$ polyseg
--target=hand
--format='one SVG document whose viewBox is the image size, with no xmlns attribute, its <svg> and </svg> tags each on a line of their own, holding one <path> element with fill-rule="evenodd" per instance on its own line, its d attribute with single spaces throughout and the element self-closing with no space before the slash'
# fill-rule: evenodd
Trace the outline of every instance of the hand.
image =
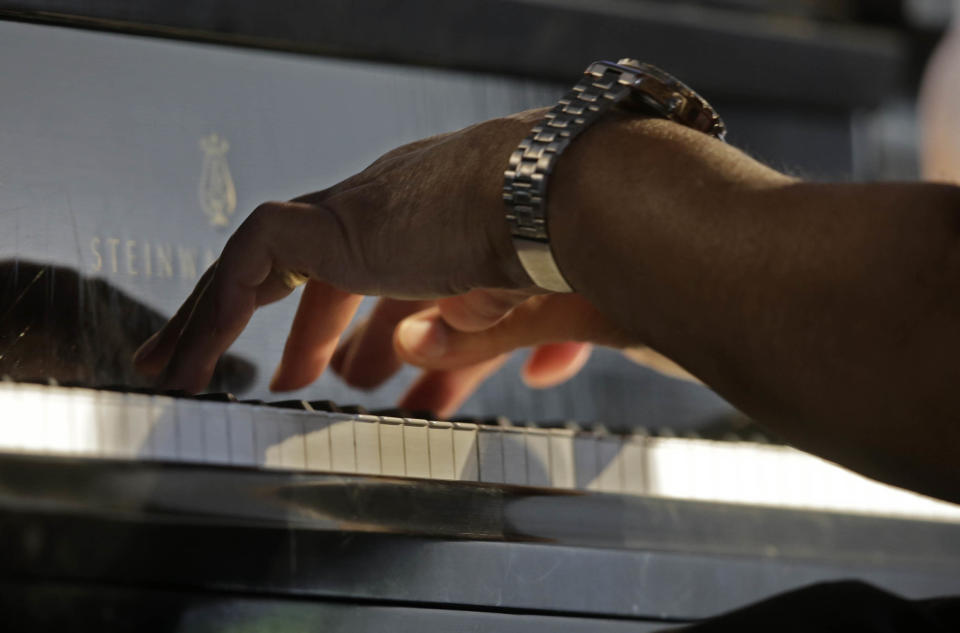
<svg viewBox="0 0 960 633">
<path fill-rule="evenodd" d="M 405 360 L 430 368 L 403 399 L 406 406 L 428 407 L 447 414 L 518 345 L 539 345 L 524 370 L 527 384 L 546 387 L 573 375 L 589 356 L 588 341 L 621 346 L 626 340 L 579 296 L 541 295 L 518 264 L 504 219 L 501 199 L 502 167 L 511 151 L 543 113 L 534 111 L 473 126 L 462 131 L 416 142 L 388 153 L 364 171 L 324 191 L 283 203 L 267 203 L 257 208 L 229 239 L 218 261 L 204 275 L 177 314 L 139 349 L 135 361 L 141 372 L 163 376 L 164 386 L 195 392 L 206 386 L 217 360 L 242 331 L 256 308 L 287 296 L 300 281 L 307 283 L 271 388 L 280 391 L 298 389 L 314 381 L 330 362 L 354 385 L 371 387 L 389 376 Z M 434 323 L 419 333 L 450 331 L 451 353 L 426 358 L 409 342 L 419 323 Z M 385 296 L 370 319 L 333 357 L 340 336 L 349 323 L 364 293 Z M 400 320 L 424 309 L 400 328 L 395 352 L 387 344 Z"/>
<path fill-rule="evenodd" d="M 284 203 L 266 203 L 257 208 L 229 239 L 218 261 L 206 272 L 177 314 L 139 349 L 135 361 L 141 372 L 163 376 L 164 385 L 196 392 L 206 385 L 217 359 L 240 334 L 256 308 L 288 296 L 298 280 L 308 279 L 275 382 L 277 388 L 293 388 L 311 383 L 326 366 L 338 338 L 351 319 L 363 293 L 409 299 L 453 296 L 481 287 L 533 290 L 514 255 L 504 220 L 500 198 L 502 168 L 512 150 L 539 115 L 530 113 L 479 124 L 461 131 L 416 142 L 388 153 L 365 170 L 326 190 Z"/>
</svg>

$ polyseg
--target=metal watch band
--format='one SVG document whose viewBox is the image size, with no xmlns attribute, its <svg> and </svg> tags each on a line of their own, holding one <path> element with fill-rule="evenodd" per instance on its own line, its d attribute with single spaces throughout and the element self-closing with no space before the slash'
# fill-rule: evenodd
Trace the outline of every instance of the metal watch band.
<svg viewBox="0 0 960 633">
<path fill-rule="evenodd" d="M 532 130 L 511 155 L 504 176 L 503 198 L 514 245 L 522 265 L 534 283 L 541 288 L 555 292 L 573 292 L 556 263 L 550 245 L 546 214 L 548 178 L 553 171 L 558 158 L 573 139 L 611 109 L 620 104 L 628 105 L 651 114 L 674 120 L 722 139 L 725 132 L 723 123 L 706 101 L 676 79 L 654 67 L 622 59 L 619 65 L 608 62 L 594 62 L 581 79 L 558 102 Z M 628 68 L 621 65 L 629 62 L 637 66 Z"/>
</svg>

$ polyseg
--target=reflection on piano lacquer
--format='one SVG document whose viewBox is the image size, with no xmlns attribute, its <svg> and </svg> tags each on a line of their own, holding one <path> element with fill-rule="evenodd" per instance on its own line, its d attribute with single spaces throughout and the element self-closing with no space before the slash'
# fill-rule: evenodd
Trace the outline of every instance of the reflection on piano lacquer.
<svg viewBox="0 0 960 633">
<path fill-rule="evenodd" d="M 655 437 L 640 433 L 623 435 L 579 427 L 549 428 L 513 425 L 503 419 L 496 424 L 429 420 L 363 413 L 346 413 L 327 402 L 235 402 L 227 395 L 194 397 L 13 382 L 0 382 L 0 453 L 60 455 L 94 459 L 150 460 L 288 470 L 466 481 L 843 512 L 960 522 L 960 507 L 880 484 L 787 446 L 741 441 L 720 441 L 680 437 Z"/>
</svg>

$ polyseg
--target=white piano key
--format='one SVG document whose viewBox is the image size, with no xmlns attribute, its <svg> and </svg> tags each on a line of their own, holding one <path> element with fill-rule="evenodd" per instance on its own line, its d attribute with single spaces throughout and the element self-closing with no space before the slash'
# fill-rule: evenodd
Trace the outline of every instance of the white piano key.
<svg viewBox="0 0 960 633">
<path fill-rule="evenodd" d="M 379 433 L 381 457 L 381 467 L 383 475 L 396 476 L 405 476 L 405 458 L 403 442 L 403 422 L 400 418 L 382 417 L 379 424 Z"/>
<path fill-rule="evenodd" d="M 174 461 L 179 459 L 179 427 L 177 415 L 176 399 L 168 396 L 154 395 L 150 403 L 150 414 L 152 425 L 152 434 L 151 441 L 153 458 L 165 461 Z"/>
<path fill-rule="evenodd" d="M 504 462 L 503 435 L 501 428 L 485 425 L 479 425 L 477 440 L 478 444 L 479 469 L 480 481 L 494 483 L 505 483 Z"/>
<path fill-rule="evenodd" d="M 597 467 L 598 473 L 590 489 L 611 493 L 621 493 L 624 488 L 623 460 L 622 455 L 623 442 L 619 436 L 603 434 L 598 436 L 595 445 L 597 453 Z"/>
<path fill-rule="evenodd" d="M 178 424 L 178 444 L 179 460 L 189 462 L 202 463 L 206 461 L 204 441 L 204 417 L 205 413 L 202 408 L 203 402 L 187 398 L 175 398 Z"/>
<path fill-rule="evenodd" d="M 14 424 L 17 429 L 14 434 L 13 445 L 17 450 L 30 453 L 40 453 L 44 452 L 46 440 L 46 397 L 48 388 L 40 385 L 22 384 L 16 387 L 16 396 L 15 401 L 17 405 L 15 412 Z"/>
<path fill-rule="evenodd" d="M 6 380 L 0 380 L 0 452 L 20 452 L 23 447 L 23 426 L 20 422 L 21 418 L 21 404 L 17 384 Z"/>
<path fill-rule="evenodd" d="M 126 408 L 127 442 L 137 459 L 150 459 L 153 454 L 152 432 L 153 422 L 151 412 L 151 399 L 149 395 L 130 393 L 125 395 Z"/>
<path fill-rule="evenodd" d="M 638 433 L 623 437 L 619 458 L 622 464 L 623 492 L 633 494 L 648 494 L 650 491 L 649 487 L 650 483 L 647 479 L 649 454 L 648 456 L 649 437 Z"/>
<path fill-rule="evenodd" d="M 803 465 L 798 463 L 795 457 L 794 452 L 781 446 L 776 446 L 777 452 L 777 485 L 778 493 L 785 504 L 791 507 L 803 507 L 804 503 L 802 490 L 804 483 L 797 478 Z M 699 485 L 703 474 L 698 471 L 696 479 Z M 711 456 L 705 456 L 708 462 Z M 716 451 L 710 450 L 711 455 Z"/>
<path fill-rule="evenodd" d="M 503 428 L 502 443 L 504 466 L 504 483 L 515 485 L 527 485 L 527 454 L 525 432 L 522 428 L 510 426 Z"/>
<path fill-rule="evenodd" d="M 822 495 L 826 484 L 823 471 L 815 459 L 808 455 L 796 450 L 791 451 L 793 462 L 794 477 L 798 483 L 792 488 L 792 494 L 800 507 L 809 508 L 816 507 L 818 498 Z"/>
<path fill-rule="evenodd" d="M 681 439 L 663 437 L 647 438 L 646 444 L 647 448 L 645 472 L 648 478 L 647 485 L 643 490 L 652 495 L 670 497 L 681 498 L 689 493 L 689 485 L 688 476 L 690 455 L 684 450 L 687 442 Z M 627 482 L 629 488 L 631 459 L 627 458 L 626 464 L 628 468 L 627 475 Z M 639 467 L 643 473 L 644 464 L 641 460 Z"/>
<path fill-rule="evenodd" d="M 71 402 L 73 447 L 76 455 L 95 456 L 100 454 L 100 435 L 96 392 L 85 389 L 69 389 L 72 391 Z"/>
<path fill-rule="evenodd" d="M 304 470 L 306 466 L 305 428 L 303 422 L 305 416 L 310 415 L 311 412 L 283 409 L 278 417 L 277 422 L 279 429 L 279 437 L 280 441 L 279 450 L 281 467 L 296 470 Z"/>
<path fill-rule="evenodd" d="M 322 413 L 315 413 L 304 420 L 304 424 L 306 459 L 306 466 L 308 470 L 329 472 L 332 468 L 332 452 L 330 428 L 334 420 Z"/>
<path fill-rule="evenodd" d="M 550 445 L 548 432 L 544 429 L 526 428 L 525 433 L 527 460 L 527 485 L 542 487 L 549 486 L 551 481 L 550 466 Z"/>
<path fill-rule="evenodd" d="M 756 450 L 750 458 L 758 461 L 758 471 L 762 474 L 757 484 L 757 503 L 764 505 L 778 505 L 783 495 L 778 467 L 780 454 L 779 447 L 767 445 L 758 445 Z"/>
<path fill-rule="evenodd" d="M 235 465 L 252 466 L 257 464 L 254 436 L 254 415 L 257 408 L 244 403 L 234 403 L 227 407 L 227 427 L 229 442 L 229 449 L 230 463 Z"/>
<path fill-rule="evenodd" d="M 431 476 L 428 434 L 428 428 L 425 420 L 411 419 L 404 419 L 403 432 L 404 460 L 405 462 L 406 476 L 411 477 L 429 478 Z"/>
<path fill-rule="evenodd" d="M 353 424 L 356 446 L 356 473 L 378 475 L 382 473 L 381 462 L 379 419 L 374 416 L 361 414 L 355 416 Z"/>
<path fill-rule="evenodd" d="M 695 492 L 699 500 L 714 500 L 720 497 L 724 490 L 736 490 L 738 485 L 736 458 L 739 453 L 730 446 L 731 442 L 725 441 L 704 441 L 700 443 L 706 447 L 696 455 L 697 464 L 691 464 L 697 476 L 697 488 Z"/>
<path fill-rule="evenodd" d="M 46 400 L 46 408 L 45 415 L 46 419 L 45 432 L 47 437 L 45 451 L 57 454 L 75 454 L 76 450 L 73 398 L 71 389 L 55 388 L 50 388 Z"/>
<path fill-rule="evenodd" d="M 548 434 L 550 445 L 550 471 L 551 485 L 556 488 L 574 488 L 576 481 L 575 465 L 573 451 L 573 431 L 569 429 L 550 429 Z"/>
<path fill-rule="evenodd" d="M 355 424 L 351 417 L 343 416 L 337 418 L 330 427 L 332 471 L 343 473 L 357 473 Z"/>
<path fill-rule="evenodd" d="M 226 464 L 230 462 L 229 416 L 227 403 L 212 401 L 198 401 L 197 409 L 203 436 L 203 460 L 208 463 Z"/>
<path fill-rule="evenodd" d="M 255 406 L 254 411 L 254 418 L 253 422 L 255 457 L 257 465 L 267 468 L 283 468 L 280 452 L 280 441 L 281 441 L 278 409 L 267 406 Z"/>
<path fill-rule="evenodd" d="M 137 453 L 128 442 L 128 432 L 126 420 L 125 394 L 111 391 L 100 391 L 97 397 L 98 415 L 100 435 L 100 455 L 111 458 L 133 458 Z"/>
<path fill-rule="evenodd" d="M 20 385 L 3 379 L 0 383 L 0 428 L 0 449 L 4 452 L 21 452 L 24 448 L 25 439 L 24 435 L 25 431 L 24 426 L 21 422 L 25 407 L 21 401 L 19 390 Z"/>
<path fill-rule="evenodd" d="M 428 436 L 431 476 L 435 479 L 456 480 L 453 440 L 453 424 L 445 421 L 430 421 L 428 427 Z"/>
<path fill-rule="evenodd" d="M 477 481 L 479 477 L 479 471 L 477 441 L 477 424 L 456 422 L 453 425 L 454 465 L 455 476 L 458 480 Z"/>
<path fill-rule="evenodd" d="M 598 439 L 596 435 L 591 433 L 580 432 L 573 435 L 573 453 L 575 477 L 575 488 L 582 490 L 594 489 L 598 476 L 598 460 L 596 443 Z"/>
</svg>

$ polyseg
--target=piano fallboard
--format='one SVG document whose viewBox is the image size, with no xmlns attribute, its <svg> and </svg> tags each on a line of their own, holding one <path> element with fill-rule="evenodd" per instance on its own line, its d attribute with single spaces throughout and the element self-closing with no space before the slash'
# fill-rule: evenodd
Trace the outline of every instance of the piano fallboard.
<svg viewBox="0 0 960 633">
<path fill-rule="evenodd" d="M 44 580 L 287 596 L 546 613 L 574 617 L 602 616 L 678 622 L 706 617 L 791 588 L 818 581 L 855 577 L 912 597 L 960 592 L 960 526 L 948 523 L 598 493 L 567 492 L 499 484 L 448 482 L 371 476 L 301 473 L 223 466 L 7 455 L 0 458 L 0 582 Z"/>
</svg>

